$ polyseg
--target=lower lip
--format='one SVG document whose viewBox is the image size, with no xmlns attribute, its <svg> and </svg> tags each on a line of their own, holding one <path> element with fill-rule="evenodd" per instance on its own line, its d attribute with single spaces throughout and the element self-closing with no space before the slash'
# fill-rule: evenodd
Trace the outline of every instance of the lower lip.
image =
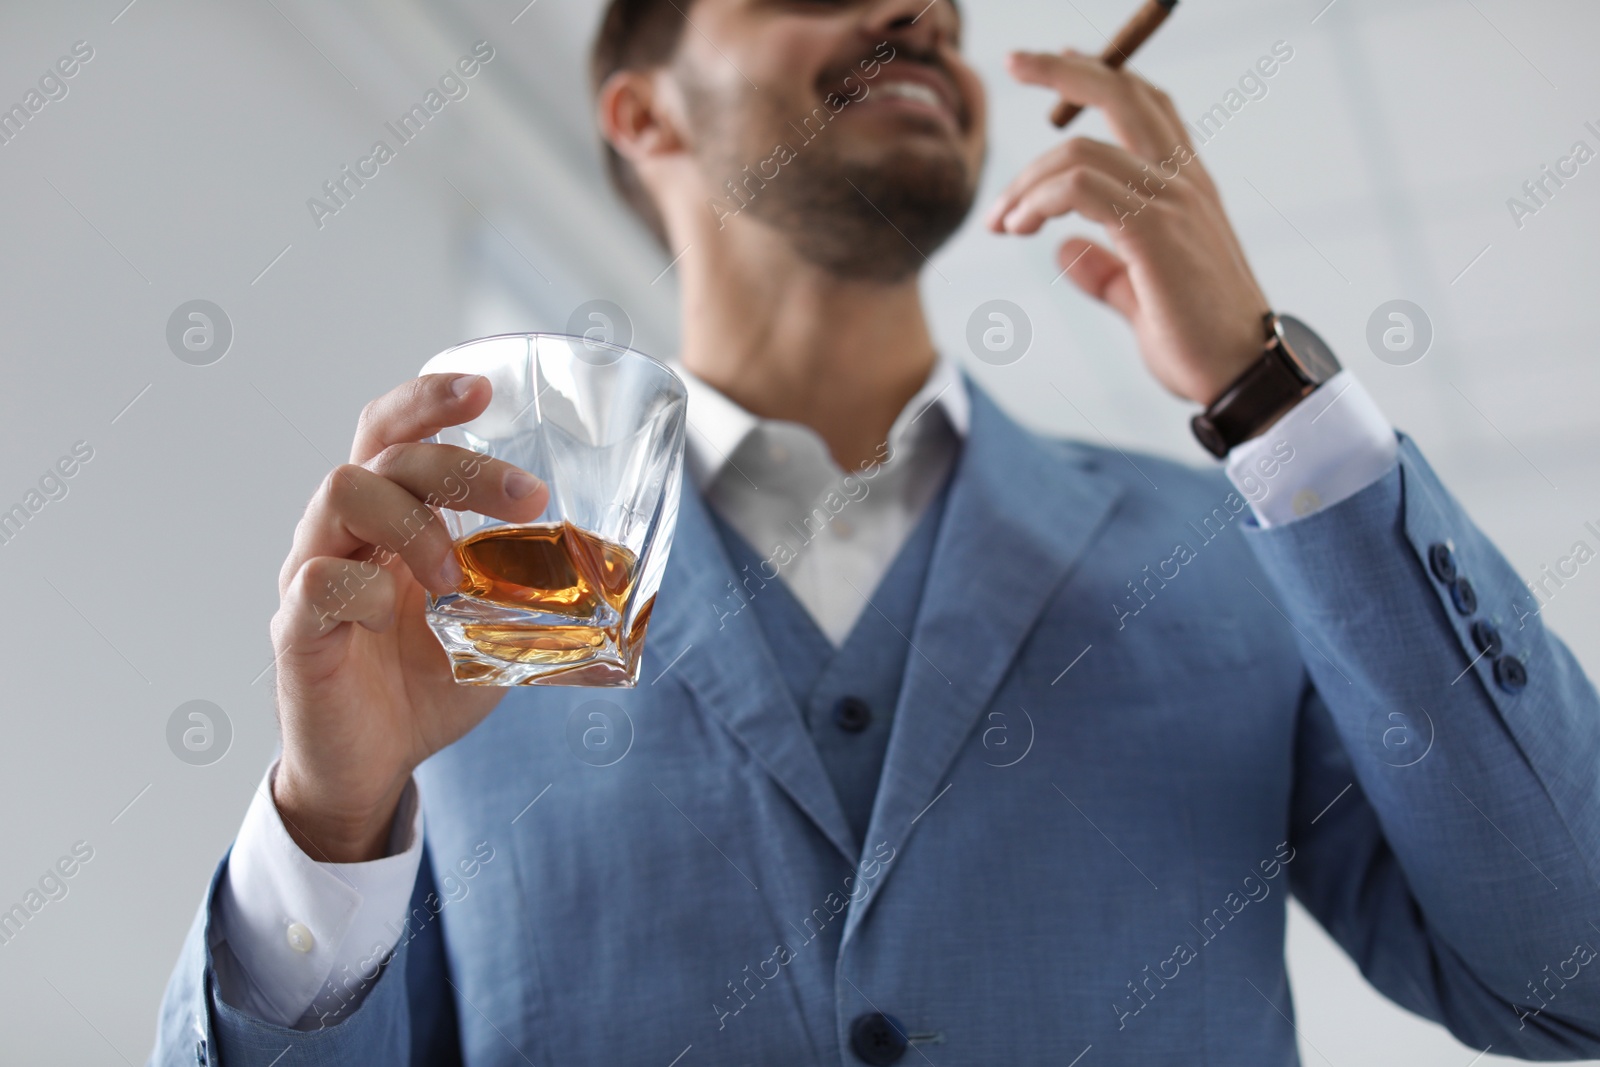
<svg viewBox="0 0 1600 1067">
<path fill-rule="evenodd" d="M 863 99 L 859 104 L 869 107 L 875 104 L 880 107 L 888 106 L 896 107 L 911 113 L 933 117 L 953 129 L 960 127 L 954 117 L 944 108 L 911 98 L 884 93 L 878 93 Z"/>
</svg>

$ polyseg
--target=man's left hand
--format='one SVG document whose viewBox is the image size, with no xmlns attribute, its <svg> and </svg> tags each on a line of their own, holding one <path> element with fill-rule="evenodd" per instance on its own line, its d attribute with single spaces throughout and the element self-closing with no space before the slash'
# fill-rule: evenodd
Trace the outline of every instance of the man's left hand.
<svg viewBox="0 0 1600 1067">
<path fill-rule="evenodd" d="M 1104 226 L 1114 250 L 1076 236 L 1065 241 L 1057 253 L 1060 265 L 1079 288 L 1118 311 L 1132 325 L 1145 362 L 1157 379 L 1172 392 L 1203 405 L 1211 403 L 1263 350 L 1262 316 L 1269 308 L 1223 209 L 1218 191 L 1194 151 L 1183 122 L 1167 94 L 1128 70 L 1114 70 L 1085 54 L 1017 53 L 1008 58 L 1009 71 L 1021 82 L 1050 88 L 1069 101 L 1102 109 L 1120 146 L 1084 137 L 1071 138 L 1035 160 L 1011 183 L 985 218 L 993 232 L 1028 235 L 1038 231 L 1048 219 L 1074 212 Z"/>
</svg>

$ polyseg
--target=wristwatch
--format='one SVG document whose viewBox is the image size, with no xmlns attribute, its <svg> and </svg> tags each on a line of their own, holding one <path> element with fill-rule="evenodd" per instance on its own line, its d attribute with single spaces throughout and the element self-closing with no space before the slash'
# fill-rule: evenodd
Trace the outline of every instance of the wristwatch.
<svg viewBox="0 0 1600 1067">
<path fill-rule="evenodd" d="M 1265 348 L 1261 357 L 1240 375 L 1204 412 L 1192 418 L 1191 427 L 1199 442 L 1216 457 L 1224 458 L 1233 447 L 1261 432 L 1284 413 L 1340 371 L 1341 366 L 1326 343 L 1300 320 L 1268 311 L 1263 318 Z"/>
</svg>

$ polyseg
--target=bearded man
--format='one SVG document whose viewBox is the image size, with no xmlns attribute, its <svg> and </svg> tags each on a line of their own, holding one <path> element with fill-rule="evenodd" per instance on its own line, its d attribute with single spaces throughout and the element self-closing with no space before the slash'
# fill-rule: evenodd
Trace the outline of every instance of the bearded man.
<svg viewBox="0 0 1600 1067">
<path fill-rule="evenodd" d="M 1012 75 L 1106 114 L 1117 143 L 1066 139 L 1020 173 L 985 216 L 996 235 L 1026 235 L 1069 213 L 1104 225 L 1105 242 L 1069 239 L 1058 254 L 1069 279 L 1125 316 L 1152 375 L 1201 409 L 1194 426 L 1221 472 L 1038 435 L 1019 427 L 932 341 L 917 275 L 970 211 L 985 150 L 985 88 L 960 52 L 961 12 L 946 0 L 612 0 L 594 50 L 596 111 L 617 186 L 675 260 L 684 304 L 678 366 L 689 388 L 689 475 L 638 688 L 614 693 L 628 756 L 603 768 L 575 759 L 565 732 L 592 692 L 457 686 L 422 608 L 461 579 L 440 520 L 399 544 L 393 535 L 454 472 L 459 452 L 423 439 L 486 408 L 487 380 L 440 374 L 405 383 L 363 411 L 348 464 L 331 473 L 299 522 L 273 624 L 283 745 L 209 889 L 166 995 L 154 1063 L 327 1064 L 1296 1064 L 1284 951 L 1286 900 L 1294 892 L 1384 994 L 1479 1049 L 1547 1059 L 1600 1055 L 1600 1001 L 1591 945 L 1600 911 L 1600 701 L 1568 650 L 1525 610 L 1518 576 L 1308 326 L 1274 309 L 1256 280 L 1171 100 L 1137 76 L 1074 54 L 1013 54 Z M 537 520 L 550 493 L 527 473 L 490 461 L 454 505 L 517 523 Z M 334 587 L 379 549 L 395 560 L 349 598 Z M 812 522 L 828 493 L 851 502 Z"/>
</svg>

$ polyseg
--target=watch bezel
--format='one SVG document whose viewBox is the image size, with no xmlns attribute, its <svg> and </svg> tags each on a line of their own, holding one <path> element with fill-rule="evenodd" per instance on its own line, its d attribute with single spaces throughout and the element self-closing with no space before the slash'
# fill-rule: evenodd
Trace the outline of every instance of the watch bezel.
<svg viewBox="0 0 1600 1067">
<path fill-rule="evenodd" d="M 1274 344 L 1269 344 L 1269 349 L 1276 348 L 1284 362 L 1306 385 L 1319 386 L 1329 380 L 1342 369 L 1326 342 L 1304 322 L 1293 316 L 1274 314 L 1271 319 Z"/>
</svg>

